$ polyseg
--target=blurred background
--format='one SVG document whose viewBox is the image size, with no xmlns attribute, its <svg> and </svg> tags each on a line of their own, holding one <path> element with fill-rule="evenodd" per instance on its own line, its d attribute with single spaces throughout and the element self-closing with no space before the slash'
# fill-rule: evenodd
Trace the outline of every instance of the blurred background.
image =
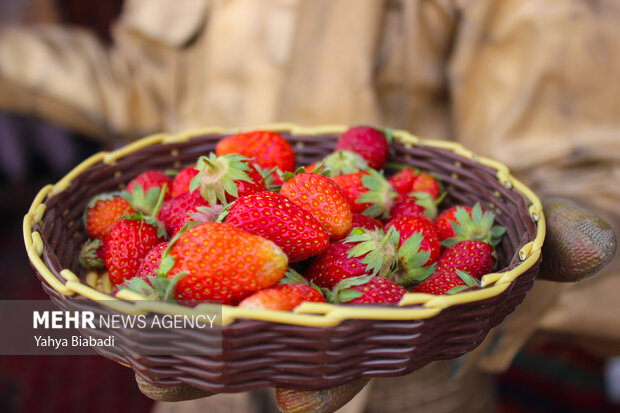
<svg viewBox="0 0 620 413">
<path fill-rule="evenodd" d="M 23 247 L 21 221 L 37 191 L 45 185 L 56 181 L 82 160 L 94 153 L 120 145 L 124 140 L 112 133 L 105 139 L 67 128 L 53 122 L 10 111 L 0 110 L 0 215 L 5 219 L 0 238 L 0 261 L 4 269 L 0 274 L 0 299 L 47 299 L 30 267 Z M 495 377 L 497 411 L 502 413 L 551 412 L 620 412 L 620 363 L 617 358 L 618 342 L 598 340 L 596 346 L 583 345 L 587 340 L 560 333 L 539 332 L 522 348 L 507 371 Z M 150 412 L 154 403 L 139 392 L 131 370 L 98 356 L 86 357 L 42 356 L 38 357 L 0 356 L 0 413 L 51 412 Z M 104 45 L 111 46 L 111 30 L 123 7 L 123 0 L 95 2 L 75 0 L 0 0 L 0 24 L 40 25 L 51 24 L 90 30 Z"/>
</svg>

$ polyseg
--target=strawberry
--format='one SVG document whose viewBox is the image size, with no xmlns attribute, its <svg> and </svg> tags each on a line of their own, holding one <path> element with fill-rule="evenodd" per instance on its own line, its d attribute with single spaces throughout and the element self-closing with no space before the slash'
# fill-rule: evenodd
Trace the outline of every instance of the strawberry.
<svg viewBox="0 0 620 413">
<path fill-rule="evenodd" d="M 202 156 L 198 159 L 196 168 L 200 171 L 195 175 L 190 184 L 190 193 L 198 189 L 203 198 L 212 206 L 218 203 L 226 204 L 240 197 L 263 191 L 266 189 L 265 183 L 261 175 L 245 157 L 238 155 L 227 155 L 217 156 L 211 154 L 208 156 Z"/>
<path fill-rule="evenodd" d="M 237 227 L 270 240 L 280 247 L 288 257 L 290 263 L 300 261 L 321 253 L 328 246 L 329 237 L 323 226 L 310 214 L 280 194 L 265 191 L 259 193 L 240 198 L 233 204 L 226 218 L 226 222 Z"/>
<path fill-rule="evenodd" d="M 383 167 L 389 155 L 389 140 L 391 140 L 391 134 L 388 135 L 382 131 L 372 127 L 366 126 L 357 126 L 350 128 L 341 135 L 336 145 L 336 150 L 346 150 L 354 152 L 362 156 L 367 162 L 369 167 L 379 170 Z"/>
<path fill-rule="evenodd" d="M 412 168 L 406 168 L 389 178 L 389 182 L 400 195 L 406 195 L 415 192 L 426 192 L 434 199 L 438 199 L 441 191 L 441 189 L 438 179 L 427 173 L 418 171 Z"/>
<path fill-rule="evenodd" d="M 144 257 L 141 261 L 135 276 L 148 281 L 149 277 L 153 276 L 157 276 L 157 271 L 160 267 L 162 255 L 167 248 L 169 244 L 168 242 L 161 242 L 152 248 Z"/>
<path fill-rule="evenodd" d="M 164 200 L 170 198 L 170 189 L 172 186 L 172 180 L 165 173 L 158 171 L 151 170 L 142 173 L 129 182 L 126 188 L 126 191 L 131 194 L 136 186 L 139 185 L 146 194 L 151 188 L 157 187 L 161 191 L 164 186 L 168 187 L 166 193 Z"/>
<path fill-rule="evenodd" d="M 135 211 L 129 202 L 121 197 L 119 193 L 104 193 L 91 199 L 84 213 L 84 222 L 86 231 L 92 239 L 98 239 L 105 241 L 107 235 L 122 216 L 135 214 Z"/>
<path fill-rule="evenodd" d="M 451 271 L 437 271 L 434 273 L 427 279 L 413 288 L 412 292 L 432 294 L 436 295 L 453 294 L 464 290 L 471 287 L 479 286 L 479 282 L 464 271 L 458 270 L 453 270 Z"/>
<path fill-rule="evenodd" d="M 225 304 L 235 304 L 256 291 L 274 286 L 284 275 L 289 261 L 283 251 L 271 241 L 238 228 L 228 223 L 203 223 L 178 234 L 171 242 L 167 252 L 163 255 L 159 274 L 168 278 L 173 284 L 174 298 L 181 300 L 208 300 L 219 301 Z"/>
<path fill-rule="evenodd" d="M 410 192 L 414 181 L 418 175 L 417 171 L 411 168 L 405 168 L 388 179 L 390 183 L 397 192 L 399 194 L 406 194 Z"/>
<path fill-rule="evenodd" d="M 181 170 L 174 178 L 172 182 L 171 197 L 175 197 L 185 192 L 189 192 L 190 185 L 191 181 L 199 172 L 195 164 Z"/>
<path fill-rule="evenodd" d="M 352 223 L 352 211 L 344 195 L 336 183 L 331 179 L 321 175 L 312 173 L 302 172 L 284 183 L 281 188 L 280 194 L 307 211 L 323 225 L 331 238 L 340 238 L 349 233 Z"/>
<path fill-rule="evenodd" d="M 428 193 L 424 192 L 415 192 L 407 195 L 399 195 L 394 201 L 392 208 L 390 209 L 389 218 L 392 219 L 402 216 L 408 216 L 423 215 L 430 219 L 434 219 L 437 214 L 437 201 L 432 199 Z"/>
<path fill-rule="evenodd" d="M 208 206 L 207 201 L 202 198 L 197 192 L 194 193 L 184 192 L 179 195 L 172 198 L 164 202 L 159 211 L 157 218 L 164 226 L 167 233 L 172 236 L 181 229 L 190 218 L 190 214 L 197 212 L 199 207 Z"/>
<path fill-rule="evenodd" d="M 244 308 L 250 308 L 276 310 L 289 311 L 293 309 L 303 302 L 325 302 L 323 295 L 316 289 L 310 286 L 301 284 L 281 284 L 257 292 L 251 295 L 240 302 L 238 306 Z"/>
<path fill-rule="evenodd" d="M 377 219 L 364 215 L 360 213 L 353 213 L 352 225 L 352 229 L 355 228 L 364 228 L 370 230 L 379 229 L 383 229 L 383 223 Z"/>
<path fill-rule="evenodd" d="M 393 271 L 396 263 L 396 246 L 397 240 L 393 231 L 386 235 L 382 230 L 372 231 L 357 228 L 346 239 L 332 243 L 324 252 L 313 259 L 309 264 L 304 273 L 305 277 L 320 287 L 332 288 L 344 279 L 370 274 L 374 275 L 387 276 Z"/>
<path fill-rule="evenodd" d="M 105 244 L 101 240 L 96 238 L 97 239 L 86 241 L 80 250 L 79 261 L 80 264 L 83 268 L 96 270 L 105 268 Z"/>
<path fill-rule="evenodd" d="M 331 301 L 338 303 L 351 304 L 397 303 L 399 302 L 407 291 L 399 285 L 383 277 L 377 276 L 363 276 L 345 279 L 337 285 L 331 293 Z"/>
<path fill-rule="evenodd" d="M 162 233 L 153 225 L 148 223 L 143 219 L 121 219 L 113 228 L 109 233 L 105 247 L 105 264 L 108 270 L 110 279 L 113 285 L 121 284 L 123 281 L 136 275 L 141 260 L 153 247 L 159 243 L 164 241 Z"/>
<path fill-rule="evenodd" d="M 506 230 L 503 226 L 493 226 L 495 215 L 489 211 L 483 212 L 479 202 L 473 208 L 466 206 L 456 206 L 444 211 L 436 218 L 435 223 L 442 245 L 447 247 L 463 240 L 477 240 L 489 243 L 492 246 L 497 246 Z"/>
<path fill-rule="evenodd" d="M 391 278 L 400 285 L 408 286 L 421 281 L 429 276 L 433 273 L 435 267 L 435 263 L 439 257 L 441 248 L 438 235 L 432 221 L 421 215 L 415 216 L 401 216 L 389 222 L 386 226 L 386 230 L 393 228 L 399 233 L 398 256 L 402 266 L 402 272 L 393 274 Z"/>
<path fill-rule="evenodd" d="M 445 210 L 438 215 L 434 221 L 441 241 L 456 236 L 455 232 L 452 226 L 453 222 L 458 224 L 457 220 L 456 215 L 457 210 L 461 209 L 465 211 L 467 215 L 471 218 L 472 209 L 470 206 L 458 205 Z"/>
<path fill-rule="evenodd" d="M 439 258 L 435 272 L 452 271 L 460 270 L 466 272 L 474 278 L 479 279 L 484 275 L 491 272 L 496 262 L 496 255 L 493 248 L 487 243 L 481 241 L 469 240 L 459 242 L 448 248 Z"/>
<path fill-rule="evenodd" d="M 275 167 L 279 167 L 284 172 L 295 170 L 295 155 L 292 146 L 279 133 L 271 131 L 251 131 L 227 137 L 218 142 L 216 146 L 216 154 L 219 156 L 229 154 L 240 154 L 251 159 L 263 168 L 270 170 Z"/>
<path fill-rule="evenodd" d="M 371 217 L 386 216 L 391 207 L 396 194 L 391 186 L 380 173 L 371 169 L 371 170 L 337 176 L 333 178 L 344 194 L 353 212 L 363 213 Z"/>
<path fill-rule="evenodd" d="M 419 173 L 413 183 L 409 192 L 425 192 L 429 194 L 433 199 L 438 199 L 440 195 L 441 189 L 439 182 L 436 178 L 429 174 L 425 173 Z"/>
<path fill-rule="evenodd" d="M 240 302 L 238 306 L 242 308 L 251 308 L 288 311 L 292 310 L 303 302 L 326 302 L 322 292 L 317 286 L 307 280 L 293 269 L 289 269 L 277 285 L 257 292 L 251 295 Z"/>
</svg>

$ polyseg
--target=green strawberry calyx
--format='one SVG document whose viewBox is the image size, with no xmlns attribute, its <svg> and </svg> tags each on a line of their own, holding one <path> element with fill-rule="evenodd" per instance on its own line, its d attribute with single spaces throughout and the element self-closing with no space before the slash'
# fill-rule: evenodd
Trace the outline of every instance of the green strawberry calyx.
<svg viewBox="0 0 620 413">
<path fill-rule="evenodd" d="M 144 192 L 139 184 L 136 185 L 131 195 L 127 192 L 123 192 L 123 197 L 132 203 L 131 199 L 134 199 L 134 194 L 138 194 L 138 201 L 144 200 L 145 204 L 148 203 L 148 212 L 142 211 L 133 204 L 132 205 L 137 212 L 131 215 L 120 217 L 124 219 L 135 220 L 139 220 L 156 228 L 158 237 L 168 239 L 168 235 L 163 224 L 156 218 L 162 205 L 167 191 L 167 185 L 164 185 L 161 190 L 157 187 L 152 188 L 148 191 L 146 196 L 144 196 Z M 156 194 L 156 200 L 148 199 L 145 198 L 153 198 Z M 143 199 L 139 197 L 143 195 Z M 151 202 L 154 205 L 151 207 Z"/>
<path fill-rule="evenodd" d="M 89 240 L 85 243 L 80 251 L 79 258 L 79 262 L 82 267 L 86 269 L 101 269 L 105 267 L 104 261 L 100 258 L 97 252 L 98 250 L 103 244 L 98 238 L 93 240 Z"/>
<path fill-rule="evenodd" d="M 229 194 L 237 199 L 238 191 L 237 186 L 234 181 L 239 181 L 252 182 L 247 172 L 251 168 L 244 162 L 250 159 L 237 154 L 230 154 L 219 156 L 219 157 L 212 153 L 208 156 L 200 156 L 196 164 L 196 169 L 200 172 L 191 179 L 189 191 L 193 192 L 198 188 L 203 198 L 211 205 L 216 205 L 218 202 L 224 205 L 228 203 L 225 194 Z"/>
<path fill-rule="evenodd" d="M 350 287 L 365 285 L 375 276 L 371 275 L 363 275 L 363 276 L 347 278 L 339 282 L 331 291 L 327 290 L 325 296 L 327 301 L 331 303 L 342 303 L 349 302 L 364 295 L 360 292 Z"/>
<path fill-rule="evenodd" d="M 286 272 L 284 277 L 277 284 L 299 284 L 309 286 L 313 288 L 325 297 L 325 291 L 319 287 L 314 283 L 304 277 L 292 268 L 288 268 Z"/>
<path fill-rule="evenodd" d="M 333 177 L 345 174 L 357 173 L 368 169 L 368 164 L 364 158 L 358 154 L 354 152 L 346 150 L 338 150 L 324 158 L 321 164 L 329 172 L 328 176 Z M 315 169 L 320 171 L 320 166 Z"/>
<path fill-rule="evenodd" d="M 343 242 L 348 243 L 357 243 L 348 252 L 348 257 L 363 257 L 361 262 L 366 265 L 366 272 L 369 274 L 387 277 L 396 269 L 398 263 L 397 256 L 398 234 L 392 227 L 387 233 L 380 229 L 370 230 L 362 228 L 354 228 Z"/>
<path fill-rule="evenodd" d="M 367 190 L 354 202 L 362 204 L 367 203 L 372 204 L 362 214 L 375 218 L 380 216 L 386 219 L 397 195 L 391 184 L 385 178 L 383 174 L 373 169 L 367 169 L 368 174 L 364 175 L 361 179 L 363 185 Z"/>
<path fill-rule="evenodd" d="M 143 296 L 147 299 L 171 302 L 176 302 L 173 295 L 175 287 L 179 280 L 188 274 L 187 272 L 178 272 L 171 280 L 165 277 L 155 276 L 151 276 L 147 277 L 149 282 L 146 282 L 145 280 L 138 277 L 134 277 L 126 281 L 124 286 L 120 286 L 119 289 L 127 289 Z"/>
<path fill-rule="evenodd" d="M 229 211 L 231 206 L 234 205 L 234 201 L 225 207 L 222 205 L 217 204 L 211 207 L 212 206 L 207 207 L 203 206 L 196 208 L 196 212 L 189 214 L 190 219 L 197 222 L 201 223 L 216 222 L 223 222 Z"/>
<path fill-rule="evenodd" d="M 459 277 L 465 284 L 454 287 L 445 294 L 455 294 L 470 288 L 472 287 L 476 287 L 480 286 L 480 282 L 475 278 L 470 275 L 466 272 L 461 270 L 456 270 L 456 273 Z"/>
<path fill-rule="evenodd" d="M 456 236 L 444 240 L 440 243 L 445 247 L 449 247 L 463 240 L 475 240 L 485 242 L 494 247 L 498 245 L 507 229 L 498 225 L 494 226 L 495 213 L 488 211 L 483 212 L 480 203 L 476 203 L 471 212 L 471 217 L 465 208 L 457 207 L 455 211 L 455 216 L 456 220 L 451 222 L 452 228 Z"/>
<path fill-rule="evenodd" d="M 281 175 L 283 183 L 285 183 L 291 180 L 297 176 L 304 173 L 308 173 L 320 175 L 327 177 L 331 176 L 330 175 L 330 171 L 325 167 L 324 162 L 320 162 L 312 171 L 308 172 L 304 166 L 300 167 L 293 172 L 287 172 Z"/>
<path fill-rule="evenodd" d="M 424 237 L 421 231 L 412 234 L 402 245 L 398 250 L 398 258 L 403 267 L 398 271 L 394 272 L 390 278 L 394 282 L 406 288 L 410 287 L 423 281 L 432 275 L 437 263 L 427 264 L 430 257 L 430 252 L 426 251 L 421 248 L 421 243 Z"/>
<path fill-rule="evenodd" d="M 279 192 L 281 185 L 276 185 L 274 182 L 274 173 L 281 177 L 284 175 L 284 174 L 278 166 L 273 167 L 272 169 L 268 169 L 264 168 L 257 164 L 252 164 L 259 173 L 263 179 L 264 182 L 267 189 L 272 192 Z"/>
<path fill-rule="evenodd" d="M 135 211 L 145 216 L 157 216 L 157 212 L 158 212 L 165 195 L 168 190 L 168 185 L 164 184 L 161 189 L 157 185 L 145 192 L 142 186 L 138 183 L 136 183 L 133 188 L 131 194 L 127 190 L 123 191 L 120 196 L 127 201 L 128 201 Z"/>
<path fill-rule="evenodd" d="M 408 197 L 416 199 L 415 204 L 421 206 L 424 210 L 424 216 L 432 220 L 436 219 L 438 209 L 438 205 L 442 202 L 446 195 L 445 191 L 435 200 L 429 193 L 425 192 L 418 192 L 420 191 L 407 194 L 407 198 Z"/>
</svg>

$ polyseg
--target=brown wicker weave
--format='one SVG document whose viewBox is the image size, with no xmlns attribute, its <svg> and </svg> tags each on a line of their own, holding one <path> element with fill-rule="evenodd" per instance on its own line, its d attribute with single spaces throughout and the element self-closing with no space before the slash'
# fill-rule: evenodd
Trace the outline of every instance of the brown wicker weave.
<svg viewBox="0 0 620 413">
<path fill-rule="evenodd" d="M 513 279 L 504 291 L 476 301 L 450 304 L 431 317 L 414 319 L 389 319 L 348 318 L 334 325 L 317 326 L 257 319 L 238 318 L 223 327 L 223 353 L 211 356 L 121 356 L 97 349 L 103 355 L 131 367 L 148 382 L 162 386 L 188 384 L 208 391 L 235 392 L 274 386 L 301 389 L 318 389 L 338 385 L 360 377 L 387 377 L 407 374 L 435 360 L 454 358 L 477 347 L 491 328 L 499 323 L 521 302 L 533 283 L 538 271 L 540 245 L 532 248 L 532 240 L 542 244 L 540 226 L 545 224 L 539 209 L 535 211 L 537 221 L 532 217 L 529 202 L 523 194 L 498 179 L 498 171 L 480 162 L 457 154 L 453 150 L 420 144 L 416 146 L 397 138 L 391 162 L 403 163 L 431 171 L 443 181 L 447 193 L 446 204 L 482 202 L 484 208 L 494 210 L 498 223 L 507 228 L 507 233 L 497 250 L 501 269 L 495 279 L 522 264 L 527 255 L 537 253 L 528 269 Z M 82 279 L 85 273 L 78 264 L 78 252 L 85 239 L 81 215 L 89 199 L 99 192 L 117 190 L 144 170 L 180 168 L 194 162 L 198 156 L 210 152 L 225 134 L 206 134 L 175 142 L 157 142 L 134 149 L 129 148 L 105 162 L 98 161 L 68 178 L 35 202 L 24 224 L 26 244 L 40 235 L 40 243 L 29 249 L 32 263 L 39 259 L 60 283 L 53 285 L 42 274 L 41 266 L 34 265 L 44 290 L 60 308 L 75 310 L 89 308 L 90 299 L 63 288 L 68 278 L 62 271 L 67 268 Z M 332 151 L 339 133 L 300 134 L 283 131 L 284 136 L 293 144 L 300 166 L 316 161 Z M 145 331 L 134 337 L 119 337 L 127 343 L 126 350 L 131 354 L 132 345 L 149 345 L 154 339 Z M 399 307 L 393 306 L 397 311 L 424 308 L 428 298 Z M 100 311 L 119 312 L 110 307 Z M 44 210 L 38 205 L 44 201 Z"/>
</svg>

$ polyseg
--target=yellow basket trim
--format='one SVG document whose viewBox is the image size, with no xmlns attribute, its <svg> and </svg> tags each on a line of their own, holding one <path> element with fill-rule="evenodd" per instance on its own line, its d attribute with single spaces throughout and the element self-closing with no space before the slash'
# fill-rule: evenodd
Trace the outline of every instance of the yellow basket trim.
<svg viewBox="0 0 620 413">
<path fill-rule="evenodd" d="M 433 298 L 423 305 L 430 308 L 441 309 L 446 308 L 458 304 L 462 304 L 494 297 L 505 291 L 509 284 L 495 284 L 495 285 L 478 290 L 460 293 L 452 295 L 432 296 Z"/>
<path fill-rule="evenodd" d="M 118 298 L 123 300 L 134 301 L 138 301 L 145 300 L 148 299 L 144 296 L 140 294 L 130 290 L 126 289 L 121 289 L 114 295 Z"/>
<path fill-rule="evenodd" d="M 536 239 L 523 248 L 528 257 L 512 271 L 500 274 L 489 274 L 483 277 L 484 289 L 445 296 L 434 296 L 416 293 L 407 293 L 399 304 L 400 308 L 370 308 L 350 307 L 318 303 L 305 303 L 293 312 L 286 312 L 262 310 L 251 310 L 230 306 L 222 306 L 222 324 L 229 324 L 240 318 L 313 326 L 333 326 L 346 319 L 359 318 L 399 320 L 413 320 L 429 318 L 439 313 L 442 309 L 453 305 L 490 298 L 503 292 L 509 284 L 533 265 L 538 259 L 545 234 L 545 221 L 540 201 L 532 191 L 510 175 L 508 168 L 502 163 L 486 158 L 477 156 L 456 142 L 421 139 L 403 130 L 393 130 L 394 137 L 405 144 L 430 146 L 449 150 L 466 158 L 472 159 L 497 171 L 496 177 L 501 183 L 522 193 L 531 202 L 530 213 L 536 213 L 538 217 Z M 80 164 L 54 186 L 48 185 L 38 193 L 24 221 L 24 238 L 29 258 L 37 270 L 49 285 L 57 291 L 66 295 L 77 293 L 92 300 L 103 301 L 110 307 L 127 314 L 142 314 L 147 311 L 175 314 L 199 315 L 201 310 L 200 305 L 194 309 L 169 303 L 154 303 L 137 294 L 121 291 L 115 297 L 101 292 L 81 281 L 70 270 L 63 270 L 61 274 L 69 280 L 64 284 L 54 276 L 41 260 L 33 241 L 31 230 L 34 218 L 40 220 L 45 211 L 43 201 L 49 194 L 53 195 L 67 188 L 72 179 L 97 162 L 112 164 L 126 155 L 154 144 L 184 142 L 196 136 L 207 134 L 230 134 L 260 129 L 289 132 L 294 135 L 313 135 L 344 132 L 349 127 L 342 125 L 330 125 L 318 127 L 303 127 L 288 123 L 278 123 L 238 129 L 207 128 L 170 135 L 161 133 L 149 136 L 113 152 L 96 154 Z M 402 308 L 401 306 L 422 304 L 422 308 Z"/>
<path fill-rule="evenodd" d="M 32 245 L 37 255 L 40 256 L 44 253 L 43 252 L 44 247 L 42 239 L 39 232 L 36 231 L 32 233 Z"/>
<path fill-rule="evenodd" d="M 485 287 L 494 283 L 498 281 L 504 274 L 505 273 L 492 273 L 484 275 L 481 279 L 481 287 Z"/>
<path fill-rule="evenodd" d="M 134 152 L 143 148 L 150 146 L 154 144 L 161 143 L 166 136 L 169 136 L 165 133 L 157 133 L 131 143 L 116 150 L 112 152 L 106 153 L 102 160 L 104 164 L 109 165 L 114 164 L 117 160 Z"/>
<path fill-rule="evenodd" d="M 162 141 L 161 143 L 166 144 L 182 143 L 186 142 L 192 138 L 198 136 L 202 135 L 215 134 L 221 134 L 226 132 L 226 129 L 219 127 L 210 127 L 196 130 L 181 132 L 167 135 Z"/>
</svg>

